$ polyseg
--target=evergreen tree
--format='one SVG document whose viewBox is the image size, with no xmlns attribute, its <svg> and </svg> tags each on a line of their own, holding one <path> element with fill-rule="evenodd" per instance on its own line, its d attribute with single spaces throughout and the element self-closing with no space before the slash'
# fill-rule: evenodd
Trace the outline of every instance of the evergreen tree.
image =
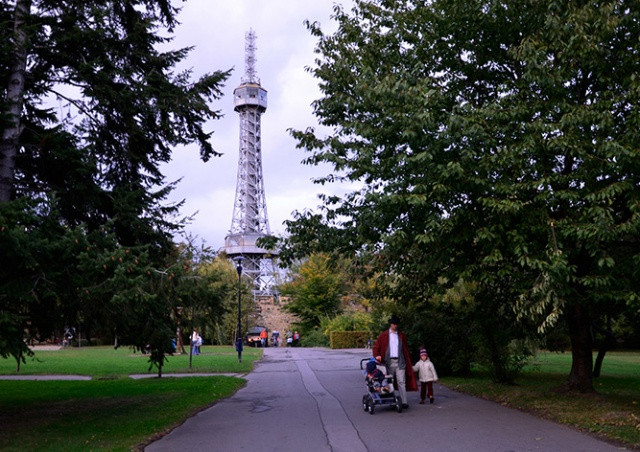
<svg viewBox="0 0 640 452">
<path fill-rule="evenodd" d="M 184 225 L 171 219 L 179 206 L 166 204 L 166 198 L 173 185 L 166 182 L 159 166 L 168 161 L 175 146 L 197 143 L 204 161 L 217 154 L 209 142 L 211 132 L 205 130 L 206 121 L 220 117 L 208 104 L 222 95 L 220 89 L 229 72 L 217 71 L 193 81 L 190 71 L 177 72 L 175 68 L 188 54 L 189 49 L 166 50 L 179 12 L 168 0 L 101 1 L 59 0 L 0 1 L 0 29 L 3 37 L 0 55 L 1 92 L 0 101 L 0 204 L 5 244 L 2 260 L 6 264 L 0 296 L 1 316 L 22 322 L 17 331 L 28 325 L 29 334 L 40 336 L 69 322 L 88 321 L 87 314 L 120 315 L 112 303 L 126 303 L 129 308 L 142 310 L 137 320 L 148 319 L 156 297 L 147 274 L 163 269 L 172 250 L 172 234 Z M 139 261 L 139 275 L 130 264 L 112 274 L 107 263 L 109 258 Z M 100 294 L 87 305 L 87 292 Z M 166 313 L 159 313 L 152 319 L 162 323 Z M 73 271 L 89 267 L 95 270 L 82 273 Z M 70 238 L 75 246 L 65 248 Z M 22 247 L 26 243 L 39 243 L 33 246 Z"/>
</svg>

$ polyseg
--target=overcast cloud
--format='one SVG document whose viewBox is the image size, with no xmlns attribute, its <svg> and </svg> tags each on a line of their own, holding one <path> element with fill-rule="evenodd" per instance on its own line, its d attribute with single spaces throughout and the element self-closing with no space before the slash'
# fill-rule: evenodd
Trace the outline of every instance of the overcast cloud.
<svg viewBox="0 0 640 452">
<path fill-rule="evenodd" d="M 317 125 L 310 104 L 321 95 L 316 81 L 304 68 L 313 65 L 315 40 L 303 24 L 305 19 L 319 22 L 325 32 L 337 28 L 330 18 L 335 2 L 322 0 L 310 2 L 298 0 L 187 0 L 179 17 L 181 24 L 176 30 L 173 47 L 195 46 L 184 66 L 192 69 L 195 77 L 217 70 L 235 69 L 224 87 L 224 97 L 213 106 L 225 116 L 208 124 L 215 131 L 211 141 L 215 149 L 224 155 L 204 163 L 199 160 L 199 149 L 195 147 L 177 149 L 171 163 L 163 168 L 169 181 L 183 178 L 171 199 L 175 201 L 185 199 L 182 215 L 198 214 L 186 231 L 216 249 L 222 247 L 230 227 L 235 193 L 238 152 L 239 120 L 233 109 L 233 91 L 240 83 L 245 71 L 245 33 L 251 28 L 257 33 L 256 72 L 268 94 L 268 109 L 262 116 L 262 151 L 264 183 L 270 227 L 273 234 L 282 234 L 285 230 L 282 224 L 294 210 L 314 209 L 318 203 L 317 194 L 330 189 L 337 193 L 338 188 L 312 184 L 311 179 L 328 173 L 328 168 L 309 167 L 300 163 L 307 153 L 295 148 L 296 143 L 286 129 L 300 129 Z"/>
</svg>

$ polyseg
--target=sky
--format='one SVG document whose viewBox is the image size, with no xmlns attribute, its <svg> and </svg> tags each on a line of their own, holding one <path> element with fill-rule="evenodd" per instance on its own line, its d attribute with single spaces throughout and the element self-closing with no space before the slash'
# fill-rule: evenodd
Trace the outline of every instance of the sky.
<svg viewBox="0 0 640 452">
<path fill-rule="evenodd" d="M 224 154 L 202 163 L 197 146 L 176 149 L 171 162 L 162 168 L 168 181 L 181 180 L 169 201 L 186 200 L 180 215 L 197 215 L 185 231 L 216 250 L 222 247 L 230 228 L 235 194 L 239 140 L 239 117 L 233 110 L 233 90 L 240 85 L 245 72 L 245 34 L 252 28 L 256 34 L 256 73 L 268 95 L 268 107 L 261 120 L 263 173 L 267 208 L 271 234 L 281 235 L 285 233 L 284 221 L 296 210 L 315 209 L 319 203 L 317 195 L 322 192 L 339 193 L 346 188 L 321 186 L 313 183 L 311 179 L 328 174 L 331 168 L 308 166 L 301 163 L 308 153 L 296 147 L 296 142 L 287 130 L 291 128 L 303 130 L 310 126 L 318 127 L 310 104 L 321 95 L 317 80 L 305 68 L 314 64 L 316 40 L 307 29 L 303 21 L 319 22 L 324 33 L 336 30 L 336 25 L 330 18 L 334 4 L 344 2 L 328 0 L 186 0 L 177 19 L 182 23 L 174 32 L 173 48 L 195 46 L 179 69 L 192 69 L 194 78 L 218 70 L 234 69 L 223 89 L 223 97 L 212 104 L 212 108 L 221 112 L 224 118 L 207 123 L 208 129 L 215 131 L 210 141 L 215 150 Z"/>
</svg>

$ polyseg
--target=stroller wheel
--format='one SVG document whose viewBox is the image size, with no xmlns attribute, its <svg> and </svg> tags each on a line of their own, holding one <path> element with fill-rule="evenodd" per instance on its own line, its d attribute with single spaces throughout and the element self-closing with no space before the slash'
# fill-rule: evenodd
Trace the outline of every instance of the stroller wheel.
<svg viewBox="0 0 640 452">
<path fill-rule="evenodd" d="M 364 395 L 362 399 L 363 409 L 365 412 L 368 411 L 368 402 L 369 398 L 368 395 Z"/>
<path fill-rule="evenodd" d="M 396 396 L 395 399 L 395 403 L 397 412 L 400 413 L 401 413 L 403 409 L 402 404 L 403 406 L 402 399 L 400 396 Z"/>
<path fill-rule="evenodd" d="M 374 414 L 375 408 L 375 403 L 373 401 L 369 401 L 368 405 L 369 407 L 369 412 L 372 416 Z"/>
</svg>

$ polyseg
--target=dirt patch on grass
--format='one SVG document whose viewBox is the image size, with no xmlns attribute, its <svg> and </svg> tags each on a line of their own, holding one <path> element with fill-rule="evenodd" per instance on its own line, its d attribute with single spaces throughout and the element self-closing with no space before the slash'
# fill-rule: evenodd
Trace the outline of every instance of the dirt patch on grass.
<svg viewBox="0 0 640 452">
<path fill-rule="evenodd" d="M 29 348 L 33 351 L 58 351 L 62 349 L 62 347 L 58 345 L 34 345 Z"/>
</svg>

